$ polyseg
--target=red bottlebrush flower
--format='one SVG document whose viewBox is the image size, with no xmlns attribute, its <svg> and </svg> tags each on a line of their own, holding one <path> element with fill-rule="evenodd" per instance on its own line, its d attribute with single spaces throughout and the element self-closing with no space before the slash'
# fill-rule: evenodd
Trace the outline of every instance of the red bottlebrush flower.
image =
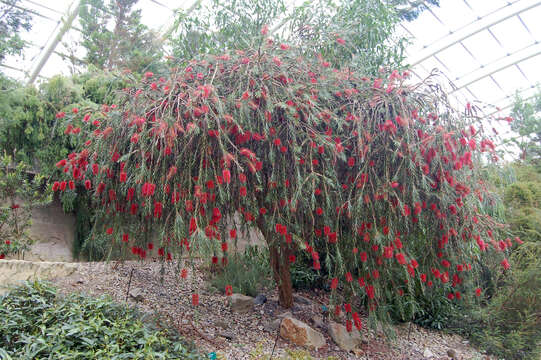
<svg viewBox="0 0 541 360">
<path fill-rule="evenodd" d="M 222 172 L 223 180 L 226 184 L 229 184 L 231 181 L 231 174 L 229 170 L 228 169 L 224 169 Z"/>
<path fill-rule="evenodd" d="M 228 243 L 226 242 L 222 242 L 221 247 L 222 251 L 225 252 L 228 250 Z"/>
<path fill-rule="evenodd" d="M 5 259 L 5 254 L 1 253 L 3 254 L 0 254 L 0 260 Z"/>
<path fill-rule="evenodd" d="M 329 233 L 328 238 L 329 243 L 333 244 L 337 243 L 337 236 L 336 232 L 331 232 L 333 233 Z"/>
<path fill-rule="evenodd" d="M 510 269 L 510 265 L 507 259 L 505 258 L 506 259 L 502 260 L 501 264 L 505 270 L 506 270 Z"/>
<path fill-rule="evenodd" d="M 192 294 L 192 305 L 194 306 L 198 306 L 199 304 L 199 295 L 197 293 L 193 293 L 195 294 Z"/>
<path fill-rule="evenodd" d="M 206 184 L 207 188 L 210 189 L 214 189 L 214 182 L 212 180 L 208 180 Z"/>
<path fill-rule="evenodd" d="M 334 313 L 336 317 L 340 316 L 341 312 L 341 307 L 339 305 L 335 305 L 335 309 Z"/>
<path fill-rule="evenodd" d="M 348 282 L 352 282 L 353 280 L 352 274 L 349 272 L 348 271 L 345 275 L 346 281 Z"/>
<path fill-rule="evenodd" d="M 318 260 L 314 260 L 313 263 L 313 269 L 316 270 L 320 270 L 321 268 L 320 262 Z"/>
<path fill-rule="evenodd" d="M 64 181 L 60 182 L 60 189 L 61 191 L 65 191 L 67 183 L 65 182 L 67 181 Z"/>
<path fill-rule="evenodd" d="M 376 269 L 372 271 L 372 276 L 374 279 L 378 279 L 380 275 L 378 270 Z"/>
<path fill-rule="evenodd" d="M 85 180 L 85 186 L 86 190 L 90 190 L 92 186 L 91 185 L 91 181 L 89 180 Z"/>
<path fill-rule="evenodd" d="M 346 303 L 345 302 L 344 307 L 346 313 L 351 313 L 352 310 L 351 305 L 350 303 Z"/>
<path fill-rule="evenodd" d="M 349 167 L 353 167 L 355 164 L 355 159 L 354 157 L 350 157 L 348 160 L 348 165 Z"/>
<path fill-rule="evenodd" d="M 324 226 L 323 233 L 324 231 L 324 235 L 328 236 L 330 233 L 330 227 L 328 226 Z"/>
<path fill-rule="evenodd" d="M 422 282 L 426 282 L 427 278 L 426 274 L 420 274 L 420 279 Z"/>
<path fill-rule="evenodd" d="M 186 279 L 188 275 L 188 270 L 185 268 L 183 268 L 180 273 L 180 275 L 182 279 Z"/>
<path fill-rule="evenodd" d="M 240 173 L 239 176 L 239 181 L 242 183 L 246 183 L 247 179 L 246 175 L 242 173 Z"/>
<path fill-rule="evenodd" d="M 267 213 L 267 209 L 263 207 L 259 210 L 260 215 L 265 215 Z"/>
<path fill-rule="evenodd" d="M 191 235 L 197 230 L 197 226 L 196 219 L 193 217 L 191 217 L 190 221 L 189 230 L 189 234 Z"/>
<path fill-rule="evenodd" d="M 406 260 L 404 254 L 400 253 L 397 253 L 395 256 L 396 260 L 400 263 L 398 264 L 404 265 L 408 262 Z"/>
<path fill-rule="evenodd" d="M 218 258 L 217 256 L 213 256 L 211 262 L 212 260 L 212 264 L 218 264 Z"/>
<path fill-rule="evenodd" d="M 229 233 L 230 234 L 230 238 L 233 239 L 235 239 L 237 235 L 237 233 L 236 229 L 231 229 Z"/>
<path fill-rule="evenodd" d="M 111 227 L 107 229 L 106 232 L 109 236 L 110 235 L 113 233 L 113 228 Z"/>
<path fill-rule="evenodd" d="M 66 159 L 63 159 L 61 160 L 56 163 L 56 167 L 59 168 L 61 168 L 65 166 L 67 162 Z"/>
<path fill-rule="evenodd" d="M 161 218 L 162 214 L 163 207 L 161 202 L 156 202 L 154 205 L 154 217 L 157 218 Z"/>
<path fill-rule="evenodd" d="M 337 278 L 333 278 L 331 282 L 331 285 L 330 286 L 332 290 L 335 290 L 337 288 L 338 284 L 338 282 L 339 282 Z"/>
<path fill-rule="evenodd" d="M 102 182 L 98 184 L 97 190 L 98 194 L 101 194 L 105 189 L 105 184 Z"/>
<path fill-rule="evenodd" d="M 130 214 L 132 215 L 136 215 L 138 210 L 138 204 L 134 204 L 136 203 L 132 204 L 131 205 L 130 210 Z"/>
<path fill-rule="evenodd" d="M 367 253 L 365 252 L 361 252 L 360 254 L 360 258 L 362 262 L 366 262 L 367 260 Z"/>
<path fill-rule="evenodd" d="M 289 263 L 293 264 L 296 260 L 296 259 L 295 255 L 289 255 Z"/>
<path fill-rule="evenodd" d="M 126 242 L 125 243 L 129 242 L 129 234 L 123 234 L 122 237 L 122 242 Z"/>
<path fill-rule="evenodd" d="M 400 185 L 399 184 L 398 182 L 393 182 L 389 185 L 391 185 L 391 188 L 396 188 Z"/>
<path fill-rule="evenodd" d="M 403 208 L 403 215 L 406 217 L 410 216 L 411 212 L 411 211 L 408 205 L 406 203 Z"/>
<path fill-rule="evenodd" d="M 65 112 L 58 112 L 56 115 L 56 117 L 57 119 L 61 119 L 65 117 L 66 113 L 65 115 Z"/>
<path fill-rule="evenodd" d="M 52 189 L 52 191 L 57 191 L 59 189 L 60 183 L 57 181 L 56 180 L 53 184 Z"/>
<path fill-rule="evenodd" d="M 447 296 L 447 297 L 449 300 L 453 300 L 455 297 L 456 296 L 452 293 L 449 293 Z"/>
<path fill-rule="evenodd" d="M 316 190 L 315 188 L 314 194 L 317 196 L 321 194 L 321 189 L 317 188 Z"/>
<path fill-rule="evenodd" d="M 321 207 L 318 207 L 316 210 L 316 214 L 318 215 L 322 215 L 323 213 L 323 211 Z"/>
<path fill-rule="evenodd" d="M 245 197 L 247 194 L 247 190 L 245 186 L 241 186 L 239 189 L 239 195 L 243 197 Z"/>
<path fill-rule="evenodd" d="M 449 268 L 450 266 L 450 262 L 444 259 L 444 261 L 443 259 L 441 263 L 445 268 Z"/>
<path fill-rule="evenodd" d="M 232 285 L 226 285 L 225 288 L 225 292 L 226 296 L 232 296 L 233 292 L 233 290 Z"/>
<path fill-rule="evenodd" d="M 121 172 L 119 178 L 120 178 L 120 182 L 126 182 L 127 177 L 127 173 L 125 172 Z"/>
<path fill-rule="evenodd" d="M 481 292 L 482 292 L 481 288 L 476 288 L 475 293 L 477 297 L 481 296 Z"/>
<path fill-rule="evenodd" d="M 336 40 L 339 44 L 344 45 L 345 45 L 345 40 L 341 38 L 337 38 Z"/>
<path fill-rule="evenodd" d="M 93 175 L 98 175 L 99 171 L 99 167 L 98 164 L 92 164 L 92 169 Z"/>
<path fill-rule="evenodd" d="M 355 327 L 358 329 L 356 330 L 361 330 L 362 328 L 362 322 L 358 314 L 358 313 L 354 312 L 352 315 L 354 321 Z"/>
<path fill-rule="evenodd" d="M 383 230 L 383 234 L 386 235 L 390 234 L 389 233 L 389 228 L 388 226 L 384 226 Z"/>
</svg>

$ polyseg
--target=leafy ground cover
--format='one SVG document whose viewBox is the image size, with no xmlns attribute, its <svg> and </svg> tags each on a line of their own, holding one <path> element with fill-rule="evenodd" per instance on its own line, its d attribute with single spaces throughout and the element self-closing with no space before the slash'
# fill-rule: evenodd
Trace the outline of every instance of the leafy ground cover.
<svg viewBox="0 0 541 360">
<path fill-rule="evenodd" d="M 202 358 L 194 349 L 184 343 L 178 335 L 171 331 L 157 328 L 153 324 L 140 321 L 140 314 L 132 308 L 117 304 L 109 296 L 91 297 L 78 294 L 60 296 L 55 288 L 49 284 L 41 282 L 33 282 L 16 288 L 0 299 L 0 359 L 6 360 L 15 359 L 25 360 L 36 359 L 163 359 L 198 359 Z"/>
</svg>

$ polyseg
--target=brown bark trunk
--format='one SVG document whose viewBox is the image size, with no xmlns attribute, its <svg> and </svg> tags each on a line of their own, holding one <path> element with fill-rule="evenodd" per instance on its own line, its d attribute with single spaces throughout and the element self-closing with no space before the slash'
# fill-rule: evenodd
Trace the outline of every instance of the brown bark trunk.
<svg viewBox="0 0 541 360">
<path fill-rule="evenodd" d="M 278 247 L 279 246 L 275 246 L 270 246 L 270 261 L 273 272 L 273 276 L 277 284 L 279 296 L 279 304 L 285 308 L 291 308 L 293 305 L 293 291 L 288 259 L 288 252 L 285 246 Z"/>
<path fill-rule="evenodd" d="M 274 280 L 276 281 L 279 295 L 279 304 L 285 308 L 291 308 L 293 305 L 293 292 L 291 276 L 289 266 L 289 252 L 291 251 L 284 242 L 280 245 L 276 244 L 266 231 L 264 225 L 261 215 L 257 220 L 257 224 L 264 237 L 269 249 L 269 258 Z"/>
</svg>

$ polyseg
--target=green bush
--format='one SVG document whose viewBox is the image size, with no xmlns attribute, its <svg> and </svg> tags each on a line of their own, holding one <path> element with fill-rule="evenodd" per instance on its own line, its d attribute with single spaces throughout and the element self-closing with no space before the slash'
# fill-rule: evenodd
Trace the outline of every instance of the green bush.
<svg viewBox="0 0 541 360">
<path fill-rule="evenodd" d="M 230 257 L 227 266 L 221 268 L 211 281 L 211 285 L 224 293 L 226 285 L 231 285 L 234 293 L 239 293 L 250 296 L 255 296 L 264 288 L 272 286 L 271 271 L 267 252 L 263 251 L 256 247 L 246 247 L 244 254 L 236 254 Z"/>
<path fill-rule="evenodd" d="M 135 310 L 115 303 L 108 297 L 95 298 L 79 295 L 60 296 L 49 284 L 40 282 L 26 284 L 17 288 L 0 298 L 0 358 L 4 360 L 17 359 L 23 360 L 40 359 L 120 359 L 202 359 L 196 351 L 187 347 L 175 333 L 166 329 L 160 330 L 139 320 L 139 314 Z"/>
</svg>

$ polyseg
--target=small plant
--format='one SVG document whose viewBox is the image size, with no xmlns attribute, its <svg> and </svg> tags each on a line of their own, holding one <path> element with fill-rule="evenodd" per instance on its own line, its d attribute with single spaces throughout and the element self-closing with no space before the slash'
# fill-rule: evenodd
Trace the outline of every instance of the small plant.
<svg viewBox="0 0 541 360">
<path fill-rule="evenodd" d="M 247 247 L 244 253 L 231 256 L 228 263 L 211 281 L 212 286 L 224 292 L 227 285 L 231 285 L 234 292 L 250 296 L 256 296 L 261 289 L 271 286 L 272 283 L 268 256 L 257 247 Z"/>
<path fill-rule="evenodd" d="M 70 359 L 77 360 L 111 358 L 126 359 L 203 359 L 199 354 L 185 345 L 175 332 L 164 329 L 158 329 L 139 320 L 139 314 L 135 310 L 115 303 L 108 297 L 100 297 L 96 298 L 79 295 L 71 295 L 63 297 L 57 294 L 56 289 L 43 282 L 33 282 L 16 288 L 0 299 L 0 358 L 5 360 L 16 359 L 24 360 L 39 359 Z"/>
<path fill-rule="evenodd" d="M 38 205 L 51 201 L 51 192 L 44 190 L 46 187 L 42 176 L 33 174 L 27 171 L 27 167 L 24 163 L 12 164 L 12 156 L 4 155 L 0 160 L 0 199 L 2 199 L 2 205 L 0 209 L 0 259 L 15 253 L 19 254 L 27 250 L 34 240 L 29 231 L 31 224 L 31 217 L 33 208 Z M 28 178 L 33 176 L 32 181 Z"/>
</svg>

